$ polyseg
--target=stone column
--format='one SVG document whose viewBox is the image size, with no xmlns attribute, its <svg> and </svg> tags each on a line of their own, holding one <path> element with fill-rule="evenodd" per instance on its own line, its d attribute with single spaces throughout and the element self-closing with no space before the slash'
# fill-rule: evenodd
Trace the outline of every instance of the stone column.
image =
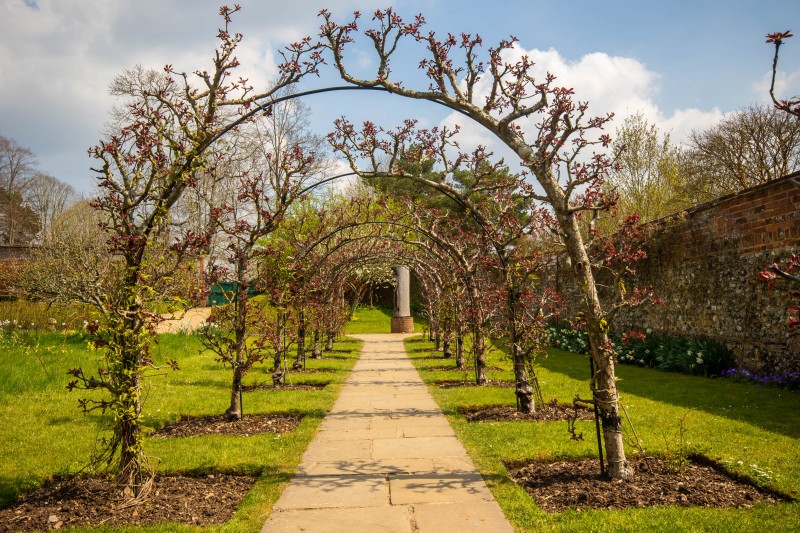
<svg viewBox="0 0 800 533">
<path fill-rule="evenodd" d="M 413 320 L 410 310 L 410 279 L 408 267 L 403 266 L 394 266 L 393 270 L 396 282 L 394 314 L 391 320 L 391 333 L 410 333 L 414 331 Z"/>
</svg>

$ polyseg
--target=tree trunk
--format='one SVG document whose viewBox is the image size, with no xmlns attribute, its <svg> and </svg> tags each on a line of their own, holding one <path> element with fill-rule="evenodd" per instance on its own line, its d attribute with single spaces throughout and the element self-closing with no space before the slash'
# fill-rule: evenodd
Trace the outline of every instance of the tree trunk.
<svg viewBox="0 0 800 533">
<path fill-rule="evenodd" d="M 330 332 L 327 333 L 325 348 L 324 347 L 324 351 L 329 352 L 333 350 L 335 334 L 336 333 Z"/>
<path fill-rule="evenodd" d="M 312 359 L 322 359 L 321 341 L 321 337 L 320 330 L 316 329 L 313 336 L 313 342 Z"/>
<path fill-rule="evenodd" d="M 151 473 L 148 468 L 146 458 L 143 452 L 140 420 L 142 409 L 141 382 L 142 378 L 143 357 L 146 353 L 146 348 L 142 348 L 144 342 L 141 300 L 137 286 L 138 276 L 135 269 L 131 269 L 123 285 L 129 292 L 132 303 L 125 310 L 125 314 L 120 321 L 114 323 L 121 370 L 117 370 L 110 378 L 119 380 L 119 389 L 124 392 L 116 397 L 116 422 L 114 428 L 114 439 L 119 446 L 119 456 L 118 479 L 132 491 L 133 496 L 138 497 Z M 113 358 L 115 354 L 108 354 Z"/>
<path fill-rule="evenodd" d="M 594 359 L 596 371 L 591 384 L 594 399 L 597 405 L 601 422 L 606 453 L 607 469 L 608 475 L 614 479 L 631 479 L 635 473 L 628 463 L 625 455 L 616 381 L 613 362 L 613 354 L 607 334 L 600 328 L 599 322 L 589 325 L 589 336 L 591 347 L 591 355 Z"/>
<path fill-rule="evenodd" d="M 459 332 L 456 336 L 456 368 L 460 370 L 464 370 L 464 338 L 463 333 Z"/>
<path fill-rule="evenodd" d="M 120 450 L 118 479 L 132 491 L 133 496 L 138 497 L 146 481 L 145 477 L 150 474 L 146 470 L 145 461 L 142 451 L 142 437 L 139 422 L 142 407 L 141 398 L 140 376 L 138 371 L 132 374 L 127 386 L 128 393 L 121 398 L 119 407 L 122 414 L 119 418 L 114 431 L 116 436 L 119 440 Z M 125 359 L 130 359 L 124 366 L 128 367 L 131 359 L 138 360 L 138 353 Z"/>
<path fill-rule="evenodd" d="M 509 330 L 508 332 L 515 379 L 515 392 L 517 403 L 517 410 L 522 413 L 529 414 L 535 412 L 534 391 L 530 384 L 528 373 L 526 367 L 525 355 L 519 344 L 519 329 L 517 320 L 518 314 L 517 306 L 519 303 L 515 289 L 507 279 L 506 283 L 508 292 L 507 303 L 507 307 Z"/>
<path fill-rule="evenodd" d="M 443 346 L 443 358 L 451 358 L 453 355 L 451 348 L 451 336 L 449 332 L 445 332 L 442 342 Z"/>
<path fill-rule="evenodd" d="M 477 356 L 475 363 L 475 367 L 476 385 L 485 385 L 488 383 L 488 379 L 486 375 L 486 363 L 484 353 Z"/>
<path fill-rule="evenodd" d="M 442 347 L 441 345 L 442 343 L 441 329 L 440 328 L 437 324 L 434 336 L 434 347 L 435 351 L 441 351 Z"/>
<path fill-rule="evenodd" d="M 488 381 L 486 374 L 486 366 L 485 343 L 482 330 L 478 327 L 476 327 L 473 334 L 473 348 L 475 367 L 475 376 L 477 385 L 485 385 Z"/>
<path fill-rule="evenodd" d="M 515 386 L 515 392 L 517 403 L 517 408 L 520 413 L 535 413 L 534 389 L 530 384 L 528 374 L 523 357 L 519 353 L 518 346 L 512 345 L 512 351 L 514 364 Z"/>
<path fill-rule="evenodd" d="M 585 249 L 578 222 L 573 215 L 559 215 L 561 225 L 565 230 L 566 236 L 565 243 L 579 286 L 583 287 L 584 316 L 586 320 L 591 351 L 596 370 L 590 385 L 596 402 L 602 423 L 609 477 L 613 479 L 631 479 L 634 473 L 627 461 L 624 448 L 613 358 L 613 351 L 607 333 L 608 326 L 603 314 L 589 257 Z"/>
<path fill-rule="evenodd" d="M 282 351 L 280 348 L 276 350 L 273 359 L 273 366 L 272 381 L 275 386 L 281 386 L 285 384 L 285 373 L 282 368 Z"/>
<path fill-rule="evenodd" d="M 292 366 L 292 369 L 296 371 L 300 370 L 304 367 L 305 349 L 305 339 L 306 335 L 305 320 L 305 315 L 301 310 L 298 314 L 298 335 L 296 356 Z"/>
<path fill-rule="evenodd" d="M 237 365 L 233 373 L 233 379 L 232 383 L 230 405 L 224 414 L 224 419 L 229 422 L 242 419 L 242 413 L 241 397 L 242 393 L 242 382 L 243 374 L 241 366 Z"/>
</svg>

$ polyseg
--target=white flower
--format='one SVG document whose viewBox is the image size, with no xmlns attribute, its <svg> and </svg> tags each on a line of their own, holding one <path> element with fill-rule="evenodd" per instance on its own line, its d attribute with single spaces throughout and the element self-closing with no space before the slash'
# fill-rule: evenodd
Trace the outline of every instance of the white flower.
<svg viewBox="0 0 800 533">
<path fill-rule="evenodd" d="M 702 356 L 700 355 L 698 355 L 698 357 L 696 359 L 697 364 L 702 364 L 703 362 Z"/>
</svg>

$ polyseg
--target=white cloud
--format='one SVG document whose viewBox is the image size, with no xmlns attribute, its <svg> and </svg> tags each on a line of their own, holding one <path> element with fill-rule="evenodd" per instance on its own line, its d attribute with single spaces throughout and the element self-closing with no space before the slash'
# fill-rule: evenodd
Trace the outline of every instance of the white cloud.
<svg viewBox="0 0 800 533">
<path fill-rule="evenodd" d="M 784 100 L 800 97 L 800 69 L 788 73 L 781 71 L 779 65 L 779 70 L 776 77 L 775 84 L 775 95 L 778 100 Z M 769 91 L 772 75 L 771 71 L 768 71 L 756 82 L 752 86 L 752 91 L 757 101 L 764 103 L 771 103 Z"/>
<path fill-rule="evenodd" d="M 117 0 L 110 2 L 91 0 L 0 0 L 0 130 L 0 135 L 14 138 L 39 156 L 42 169 L 82 190 L 88 190 L 92 182 L 86 150 L 98 141 L 113 100 L 108 94 L 108 85 L 118 73 L 137 64 L 158 69 L 169 63 L 179 70 L 208 69 L 216 42 L 215 36 L 221 23 L 218 0 L 194 0 L 190 2 L 165 2 L 161 0 Z M 317 31 L 319 4 L 311 0 L 265 1 L 244 0 L 242 12 L 234 15 L 232 30 L 242 32 L 245 36 L 237 54 L 242 64 L 241 74 L 255 84 L 265 84 L 277 74 L 276 48 Z M 332 0 L 326 4 L 341 17 L 357 7 L 367 12 L 386 3 L 380 1 Z"/>
<path fill-rule="evenodd" d="M 348 175 L 330 182 L 329 187 L 335 192 L 343 194 L 347 194 L 355 190 L 360 185 L 360 178 L 356 175 Z M 352 170 L 348 164 L 341 160 L 331 160 L 330 163 L 331 167 L 329 173 L 331 177 L 339 175 L 348 174 L 352 172 Z"/>
<path fill-rule="evenodd" d="M 543 79 L 549 72 L 557 77 L 553 85 L 573 88 L 575 101 L 589 101 L 588 115 L 597 116 L 613 113 L 615 118 L 606 128 L 612 135 L 617 126 L 628 116 L 641 112 L 650 122 L 657 124 L 662 130 L 671 134 L 673 142 L 680 143 L 692 130 L 706 128 L 723 118 L 723 113 L 717 108 L 702 110 L 693 108 L 679 109 L 667 112 L 659 108 L 655 100 L 659 89 L 659 74 L 650 70 L 635 58 L 613 56 L 600 52 L 586 54 L 576 61 L 569 61 L 556 50 L 526 50 L 517 45 L 511 50 L 507 51 L 506 60 L 512 62 L 526 55 L 535 62 L 534 74 L 537 79 Z M 495 139 L 487 135 L 484 128 L 453 112 L 441 122 L 451 128 L 458 123 L 461 127 L 459 138 L 463 148 L 480 144 L 488 146 L 512 165 L 516 158 Z M 478 92 L 480 101 L 489 93 L 489 76 L 479 82 Z M 524 129 L 531 131 L 535 128 L 535 119 L 520 122 Z"/>
</svg>

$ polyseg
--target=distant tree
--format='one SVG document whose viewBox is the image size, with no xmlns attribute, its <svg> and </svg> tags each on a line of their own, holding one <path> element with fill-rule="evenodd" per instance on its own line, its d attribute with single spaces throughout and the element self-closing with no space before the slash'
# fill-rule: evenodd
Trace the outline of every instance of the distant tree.
<svg viewBox="0 0 800 533">
<path fill-rule="evenodd" d="M 0 243 L 9 245 L 26 244 L 32 240 L 39 228 L 39 223 L 35 211 L 26 205 L 25 194 L 30 183 L 36 174 L 37 161 L 33 152 L 29 149 L 20 145 L 13 139 L 0 136 Z"/>
<path fill-rule="evenodd" d="M 36 213 L 40 227 L 39 236 L 40 241 L 49 236 L 51 232 L 54 220 L 61 216 L 65 211 L 75 200 L 76 195 L 73 187 L 45 173 L 36 173 L 29 182 L 25 196 L 31 209 Z"/>
<path fill-rule="evenodd" d="M 731 114 L 706 130 L 691 132 L 688 142 L 687 163 L 693 179 L 702 181 L 710 194 L 716 197 L 761 184 L 788 174 L 800 168 L 800 122 L 793 116 L 773 107 L 764 105 L 749 107 Z"/>
<path fill-rule="evenodd" d="M 88 201 L 81 201 L 74 204 L 53 220 L 48 234 L 33 251 L 25 269 L 21 270 L 18 289 L 20 293 L 49 301 L 86 303 L 96 307 L 103 315 L 106 311 L 106 295 L 119 280 L 122 267 L 107 250 L 107 235 L 99 229 L 103 218 L 91 207 Z"/>
<path fill-rule="evenodd" d="M 612 147 L 617 154 L 616 165 L 609 173 L 607 184 L 614 189 L 619 196 L 617 207 L 619 215 L 616 220 L 621 220 L 634 213 L 638 213 L 643 222 L 653 220 L 690 206 L 700 200 L 700 192 L 691 187 L 686 178 L 681 160 L 681 151 L 671 141 L 668 133 L 661 133 L 656 125 L 649 123 L 641 112 L 626 118 L 616 131 L 615 139 Z"/>
</svg>

